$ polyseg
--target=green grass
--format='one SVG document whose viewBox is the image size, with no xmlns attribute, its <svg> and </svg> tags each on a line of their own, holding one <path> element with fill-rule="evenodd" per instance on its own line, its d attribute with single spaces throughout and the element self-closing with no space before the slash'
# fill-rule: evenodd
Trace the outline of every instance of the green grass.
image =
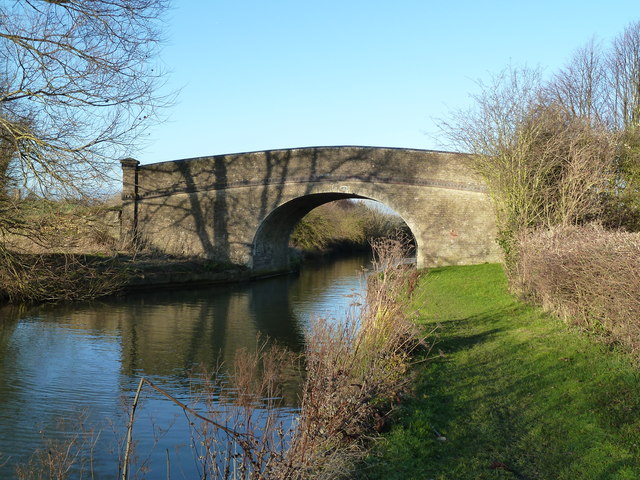
<svg viewBox="0 0 640 480">
<path fill-rule="evenodd" d="M 416 395 L 401 407 L 398 422 L 377 446 L 361 470 L 363 479 L 582 479 L 640 479 L 640 371 L 624 353 L 615 351 L 568 327 L 559 320 L 516 300 L 507 293 L 505 277 L 499 264 L 437 269 L 422 278 L 417 295 L 422 320 L 428 329 L 440 323 L 434 359 L 419 367 Z M 447 439 L 438 439 L 435 431 Z"/>
</svg>

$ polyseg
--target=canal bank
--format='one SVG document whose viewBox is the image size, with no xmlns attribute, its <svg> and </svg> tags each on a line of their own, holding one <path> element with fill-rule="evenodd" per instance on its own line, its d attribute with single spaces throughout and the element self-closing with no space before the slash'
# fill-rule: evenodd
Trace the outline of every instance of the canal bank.
<svg viewBox="0 0 640 480">
<path fill-rule="evenodd" d="M 536 308 L 521 303 L 507 292 L 506 280 L 500 265 L 437 268 L 422 277 L 415 293 L 421 322 L 428 331 L 438 326 L 432 361 L 419 367 L 415 396 L 402 406 L 395 425 L 361 469 L 359 478 L 369 480 L 476 479 L 635 479 L 640 478 L 640 371 L 628 354 L 585 334 Z"/>
<path fill-rule="evenodd" d="M 120 254 L 110 257 L 74 254 L 20 255 L 13 276 L 3 280 L 4 291 L 0 288 L 0 306 L 10 303 L 17 304 L 34 304 L 65 301 L 82 301 L 113 296 L 119 296 L 133 293 L 176 288 L 190 288 L 239 283 L 298 273 L 304 264 L 315 264 L 353 257 L 371 257 L 371 247 L 358 249 L 293 254 L 289 271 L 266 274 L 256 274 L 248 267 L 227 263 L 220 263 L 205 259 L 150 255 L 132 255 Z"/>
<path fill-rule="evenodd" d="M 290 271 L 277 273 L 269 275 L 256 275 L 247 267 L 231 264 L 222 264 L 203 259 L 185 259 L 169 257 L 156 258 L 150 257 L 143 257 L 132 258 L 123 256 L 114 262 L 114 267 L 122 272 L 122 282 L 121 293 L 128 293 L 146 291 L 157 289 L 213 285 L 260 280 L 275 276 L 297 274 L 304 265 L 311 266 L 330 263 L 351 258 L 371 258 L 371 246 L 362 246 L 358 248 L 333 249 L 322 252 L 299 252 L 292 254 L 291 267 Z"/>
</svg>

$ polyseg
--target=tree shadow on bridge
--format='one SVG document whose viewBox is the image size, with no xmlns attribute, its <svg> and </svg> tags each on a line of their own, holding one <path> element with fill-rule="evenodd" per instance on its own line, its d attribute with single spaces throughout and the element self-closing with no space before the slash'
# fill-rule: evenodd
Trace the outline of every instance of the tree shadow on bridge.
<svg viewBox="0 0 640 480">
<path fill-rule="evenodd" d="M 203 255 L 219 262 L 237 261 L 242 255 L 251 264 L 251 257 L 277 268 L 288 263 L 288 240 L 295 226 L 308 212 L 324 203 L 345 198 L 369 198 L 350 192 L 349 187 L 340 187 L 341 183 L 357 182 L 377 188 L 378 184 L 397 178 L 410 182 L 418 169 L 409 170 L 396 162 L 394 150 L 359 147 L 336 147 L 281 150 L 199 158 L 172 162 L 156 167 L 142 165 L 140 174 L 143 184 L 145 175 L 158 176 L 143 195 L 141 203 L 146 214 L 141 220 L 142 228 L 149 222 L 164 226 L 160 235 L 150 232 L 149 237 L 164 235 L 173 246 L 174 251 Z M 186 193 L 186 201 L 179 201 L 175 194 Z M 318 189 L 327 191 L 329 195 L 317 196 Z"/>
<path fill-rule="evenodd" d="M 180 162 L 176 165 L 185 182 L 189 200 L 189 208 L 185 211 L 185 215 L 191 215 L 194 222 L 194 229 L 201 243 L 204 252 L 214 252 L 219 261 L 228 262 L 230 257 L 230 250 L 227 236 L 229 215 L 227 202 L 224 190 L 228 184 L 227 173 L 227 165 L 222 157 L 213 157 L 213 175 L 219 188 L 215 190 L 211 213 L 207 214 L 198 196 L 198 187 L 187 162 Z M 207 230 L 213 220 L 213 240 Z M 212 213 L 213 219 L 209 218 Z"/>
</svg>

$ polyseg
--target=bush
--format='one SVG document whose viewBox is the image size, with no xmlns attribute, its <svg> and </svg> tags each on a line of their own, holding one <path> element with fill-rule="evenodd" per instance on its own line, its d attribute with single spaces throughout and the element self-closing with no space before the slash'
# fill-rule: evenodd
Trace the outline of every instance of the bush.
<svg viewBox="0 0 640 480">
<path fill-rule="evenodd" d="M 50 254 L 28 255 L 8 252 L 0 247 L 0 300 L 7 300 L 11 302 L 52 302 L 72 300 L 86 300 L 112 294 L 120 290 L 126 282 L 126 272 L 116 265 L 115 259 L 72 254 Z"/>
<path fill-rule="evenodd" d="M 118 290 L 125 282 L 124 272 L 115 265 L 115 255 L 123 246 L 119 239 L 119 223 L 118 210 L 96 199 L 47 200 L 32 195 L 25 200 L 13 199 L 9 202 L 4 202 L 0 195 L 0 271 L 0 300 L 35 302 L 69 300 L 82 300 L 110 294 Z M 11 209 L 6 215 L 3 206 Z"/>
<path fill-rule="evenodd" d="M 383 426 L 386 418 L 399 398 L 408 388 L 411 378 L 408 373 L 411 363 L 411 356 L 415 349 L 426 344 L 415 321 L 409 313 L 409 304 L 417 275 L 417 271 L 403 262 L 407 252 L 406 243 L 393 239 L 380 239 L 372 242 L 375 273 L 369 276 L 362 310 L 358 318 L 348 318 L 342 323 L 329 322 L 321 319 L 314 322 L 307 338 L 306 357 L 306 379 L 303 389 L 300 414 L 291 444 L 285 453 L 285 461 L 274 478 L 300 479 L 313 478 L 352 478 L 353 469 L 366 452 L 366 448 Z"/>
<path fill-rule="evenodd" d="M 596 224 L 579 227 L 558 227 L 547 230 L 528 231 L 520 235 L 517 240 L 518 257 L 516 269 L 511 273 L 513 286 L 523 295 L 540 303 L 547 309 L 592 331 L 602 332 L 613 341 L 624 344 L 634 352 L 640 354 L 640 245 L 640 234 L 606 230 Z"/>
</svg>

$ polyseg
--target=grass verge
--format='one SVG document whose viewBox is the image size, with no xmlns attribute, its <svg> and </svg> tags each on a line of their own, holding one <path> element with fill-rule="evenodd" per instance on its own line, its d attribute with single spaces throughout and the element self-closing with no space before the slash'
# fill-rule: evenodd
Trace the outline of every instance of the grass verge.
<svg viewBox="0 0 640 480">
<path fill-rule="evenodd" d="M 507 293 L 506 279 L 499 264 L 465 267 L 451 267 L 433 270 L 422 278 L 414 298 L 427 298 L 426 302 L 418 307 L 426 329 L 439 322 L 439 339 L 434 349 L 442 353 L 421 369 L 415 397 L 403 405 L 396 425 L 377 446 L 360 470 L 360 478 L 373 479 L 600 479 L 640 479 L 640 371 L 628 355 L 611 349 L 536 308 L 521 303 Z"/>
</svg>

